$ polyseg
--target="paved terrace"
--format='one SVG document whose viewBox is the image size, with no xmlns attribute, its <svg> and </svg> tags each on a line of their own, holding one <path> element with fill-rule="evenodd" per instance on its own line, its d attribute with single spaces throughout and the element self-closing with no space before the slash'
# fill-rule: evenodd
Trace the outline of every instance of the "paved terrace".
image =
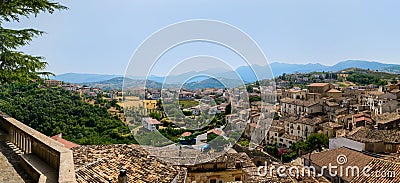
<svg viewBox="0 0 400 183">
<path fill-rule="evenodd" d="M 31 178 L 24 170 L 20 165 L 19 162 L 19 158 L 17 154 L 9 147 L 4 138 L 4 132 L 0 130 L 0 182 L 8 182 L 12 183 L 31 182 Z"/>
<path fill-rule="evenodd" d="M 75 182 L 75 175 L 73 161 L 72 151 L 66 148 L 60 143 L 29 127 L 5 114 L 0 111 L 0 182 L 22 182 L 29 179 L 24 173 L 23 168 L 31 178 L 32 182 L 49 183 L 55 182 L 68 183 Z"/>
</svg>

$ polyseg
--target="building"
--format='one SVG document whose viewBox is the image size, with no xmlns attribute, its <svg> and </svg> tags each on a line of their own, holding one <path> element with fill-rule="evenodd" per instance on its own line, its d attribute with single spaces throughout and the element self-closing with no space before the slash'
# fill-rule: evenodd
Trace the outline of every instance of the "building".
<svg viewBox="0 0 400 183">
<path fill-rule="evenodd" d="M 330 91 L 330 90 L 335 88 L 334 85 L 333 85 L 329 83 L 313 83 L 307 86 L 309 93 L 316 93 L 320 94 L 324 96 L 326 96 L 328 91 Z"/>
<path fill-rule="evenodd" d="M 329 148 L 332 149 L 343 147 L 347 147 L 359 151 L 366 151 L 376 153 L 396 153 L 400 146 L 400 132 L 393 130 L 383 130 L 371 129 L 364 127 L 360 127 L 350 132 L 343 137 L 333 138 L 335 139 L 330 139 L 329 144 Z"/>
<path fill-rule="evenodd" d="M 126 171 L 126 178 L 127 182 L 155 182 L 164 183 L 177 182 L 185 178 L 184 176 L 186 171 L 185 168 L 178 167 L 166 162 L 160 160 L 156 157 L 152 156 L 138 145 L 115 144 L 113 145 L 85 145 L 72 148 L 76 174 L 76 182 L 80 183 L 93 182 L 118 182 L 118 177 L 121 171 Z"/>
<path fill-rule="evenodd" d="M 144 105 L 147 110 L 147 113 L 150 113 L 157 109 L 157 100 L 143 100 L 143 107 Z"/>
<path fill-rule="evenodd" d="M 254 163 L 251 160 L 245 153 L 226 153 L 213 160 L 206 163 L 185 166 L 187 167 L 187 175 L 186 182 L 195 182 L 202 183 L 200 182 L 209 183 L 218 183 L 237 182 L 241 182 L 245 179 L 243 169 L 246 168 L 255 167 Z"/>
<path fill-rule="evenodd" d="M 334 89 L 331 89 L 328 91 L 326 93 L 327 96 L 333 98 L 338 98 L 342 97 L 342 92 L 338 90 L 333 88 Z"/>
<path fill-rule="evenodd" d="M 396 113 L 383 113 L 385 114 L 377 115 L 373 118 L 376 122 L 376 125 L 378 129 L 383 130 L 398 129 L 400 126 L 400 114 Z"/>
<path fill-rule="evenodd" d="M 301 140 L 303 140 L 303 138 L 302 137 L 289 134 L 286 133 L 284 134 L 278 138 L 278 144 L 276 144 L 280 147 L 289 148 L 292 144 L 297 142 Z"/>
<path fill-rule="evenodd" d="M 285 116 L 289 115 L 298 116 L 305 116 L 313 114 L 322 112 L 322 105 L 319 103 L 315 101 L 306 101 L 297 99 L 285 98 L 281 100 L 281 111 L 280 109 L 281 114 Z"/>
<path fill-rule="evenodd" d="M 356 128 L 363 126 L 369 128 L 373 128 L 373 127 L 375 124 L 373 120 L 372 120 L 370 115 L 366 113 L 361 112 L 361 113 L 356 114 L 352 115 L 352 125 L 351 129 Z"/>
<path fill-rule="evenodd" d="M 44 84 L 50 87 L 55 87 L 62 86 L 62 81 L 56 80 L 44 80 Z"/>
<path fill-rule="evenodd" d="M 284 125 L 282 121 L 278 120 L 274 120 L 268 130 L 267 135 L 265 140 L 267 144 L 278 144 L 279 137 L 283 135 L 285 132 Z"/>
<path fill-rule="evenodd" d="M 330 122 L 326 122 L 320 125 L 322 129 L 322 132 L 330 138 L 336 137 L 336 132 L 344 127 L 343 126 L 343 125 L 338 124 L 336 123 Z"/>
<path fill-rule="evenodd" d="M 321 118 L 316 117 L 312 118 L 300 117 L 301 118 L 291 117 L 284 118 L 286 117 L 280 119 L 284 122 L 285 131 L 287 134 L 305 139 L 310 135 L 314 133 L 318 132 L 319 127 L 317 126 L 323 122 Z"/>
<path fill-rule="evenodd" d="M 303 162 L 303 166 L 309 166 L 314 167 L 317 172 L 333 183 L 343 183 L 341 182 L 347 183 L 352 181 L 357 175 L 352 173 L 346 173 L 346 169 L 349 167 L 357 167 L 361 169 L 361 170 L 369 164 L 374 158 L 363 153 L 343 147 L 335 149 L 321 152 L 320 152 L 302 156 Z M 338 157 L 342 157 L 346 158 L 343 164 L 338 159 Z M 333 167 L 337 167 L 336 169 L 322 168 L 324 167 L 328 167 L 330 164 L 332 168 Z M 342 166 L 342 170 L 338 169 Z M 336 171 L 336 174 L 333 172 Z"/>
<path fill-rule="evenodd" d="M 158 130 L 158 129 L 161 124 L 162 123 L 158 121 L 158 120 L 150 118 L 142 118 L 142 123 L 143 127 L 151 131 L 155 131 Z"/>
</svg>

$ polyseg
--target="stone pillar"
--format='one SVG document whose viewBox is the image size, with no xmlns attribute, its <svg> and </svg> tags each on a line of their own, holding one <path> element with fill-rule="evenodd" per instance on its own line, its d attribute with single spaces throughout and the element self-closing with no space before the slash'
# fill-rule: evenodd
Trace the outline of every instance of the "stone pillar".
<svg viewBox="0 0 400 183">
<path fill-rule="evenodd" d="M 26 139 L 25 134 L 22 134 L 22 144 L 21 148 L 22 152 L 26 153 Z"/>
<path fill-rule="evenodd" d="M 29 154 L 33 152 L 31 152 L 32 144 L 31 140 L 29 137 L 28 142 L 28 152 Z"/>
<path fill-rule="evenodd" d="M 20 134 L 17 130 L 17 141 L 16 145 L 19 149 L 20 145 Z"/>
</svg>

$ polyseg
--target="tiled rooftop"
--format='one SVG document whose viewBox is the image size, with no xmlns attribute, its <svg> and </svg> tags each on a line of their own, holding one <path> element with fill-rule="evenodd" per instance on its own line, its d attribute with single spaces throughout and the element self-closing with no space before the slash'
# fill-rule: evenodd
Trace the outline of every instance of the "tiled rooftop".
<svg viewBox="0 0 400 183">
<path fill-rule="evenodd" d="M 176 178 L 178 174 L 182 175 L 184 170 L 162 161 L 150 155 L 138 145 L 106 145 L 104 146 L 80 146 L 72 148 L 74 155 L 74 159 L 77 182 L 117 182 L 120 170 L 127 170 L 128 182 L 166 182 L 170 182 Z"/>
<path fill-rule="evenodd" d="M 284 121 L 288 121 L 292 123 L 299 123 L 309 125 L 316 125 L 322 123 L 322 119 L 318 117 L 309 118 L 305 117 L 301 117 L 299 118 L 291 116 L 292 117 L 282 117 L 281 120 Z"/>
<path fill-rule="evenodd" d="M 293 104 L 295 105 L 308 107 L 318 104 L 318 102 L 314 101 L 306 101 L 298 99 L 287 98 L 283 98 L 282 100 L 281 98 L 281 103 Z"/>
<path fill-rule="evenodd" d="M 394 130 L 377 130 L 369 129 L 365 127 L 358 127 L 347 135 L 348 138 L 351 139 L 361 142 L 372 142 L 370 143 L 377 142 L 381 142 L 381 141 L 389 143 L 399 143 L 400 145 L 400 131 Z"/>
<path fill-rule="evenodd" d="M 397 120 L 400 120 L 400 114 L 396 113 L 383 113 L 385 114 L 376 115 L 374 119 L 375 119 L 377 123 L 381 123 L 382 124 L 390 122 Z"/>
<path fill-rule="evenodd" d="M 331 150 L 311 154 L 311 161 L 315 164 L 321 167 L 323 166 L 327 166 L 330 164 L 337 167 L 342 166 L 350 167 L 351 166 L 364 167 L 368 165 L 374 158 L 357 151 L 342 147 L 343 148 L 339 148 Z M 345 165 L 340 165 L 337 160 L 338 155 L 345 155 L 347 159 L 347 161 Z M 343 175 L 343 179 L 347 181 L 351 181 L 354 177 L 350 174 L 348 175 Z M 308 155 L 304 155 L 303 158 L 308 159 L 309 157 Z"/>
<path fill-rule="evenodd" d="M 351 183 L 361 183 L 359 182 L 368 183 L 373 183 L 377 182 L 382 183 L 399 183 L 400 181 L 400 163 L 396 163 L 384 160 L 377 159 L 373 159 L 368 165 L 371 169 L 371 171 L 367 172 L 369 175 L 360 174 L 351 181 Z M 389 172 L 394 172 L 393 176 L 387 176 Z M 383 174 L 385 171 L 386 176 L 382 176 L 382 172 Z"/>
</svg>

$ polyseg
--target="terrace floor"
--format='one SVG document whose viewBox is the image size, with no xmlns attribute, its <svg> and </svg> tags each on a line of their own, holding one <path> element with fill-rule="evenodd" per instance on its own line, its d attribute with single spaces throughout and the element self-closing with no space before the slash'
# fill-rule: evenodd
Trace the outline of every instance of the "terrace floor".
<svg viewBox="0 0 400 183">
<path fill-rule="evenodd" d="M 19 163 L 19 155 L 14 152 L 1 137 L 2 133 L 0 130 L 0 182 L 15 183 L 27 182 L 28 183 L 32 182 L 30 177 L 25 171 Z"/>
</svg>

